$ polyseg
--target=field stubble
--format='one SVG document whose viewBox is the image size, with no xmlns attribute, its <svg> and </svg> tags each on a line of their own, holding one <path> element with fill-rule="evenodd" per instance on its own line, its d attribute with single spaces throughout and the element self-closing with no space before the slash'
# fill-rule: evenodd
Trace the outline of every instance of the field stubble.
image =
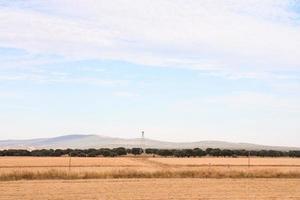
<svg viewBox="0 0 300 200">
<path fill-rule="evenodd" d="M 203 200 L 264 200 L 300 200 L 300 192 L 299 187 L 300 183 L 300 179 L 192 179 L 124 179 L 78 180 L 55 180 L 33 181 L 22 181 L 0 182 L 0 200 L 12 200 L 16 199 L 29 200 L 35 199 L 72 200 L 79 200 L 83 199 L 88 200 L 116 199 L 123 200 L 141 200 L 175 199 L 190 200 L 194 199 Z"/>
<path fill-rule="evenodd" d="M 300 178 L 300 159 L 292 158 L 251 158 L 251 166 L 249 167 L 247 158 L 172 158 L 130 157 L 106 158 L 101 157 L 97 158 L 76 158 L 60 157 L 56 158 L 50 157 L 0 157 L 0 181 L 21 180 L 67 179 L 94 179 L 127 178 Z"/>
<path fill-rule="evenodd" d="M 29 200 L 35 199 L 72 200 L 87 200 L 118 199 L 122 200 L 149 199 L 178 199 L 223 200 L 227 199 L 234 200 L 300 200 L 300 159 L 284 158 L 251 158 L 251 164 L 249 168 L 247 158 L 163 158 L 141 157 L 103 158 L 70 158 L 66 157 L 56 158 L 12 157 L 0 157 L 0 200 L 12 200 L 16 199 Z"/>
</svg>

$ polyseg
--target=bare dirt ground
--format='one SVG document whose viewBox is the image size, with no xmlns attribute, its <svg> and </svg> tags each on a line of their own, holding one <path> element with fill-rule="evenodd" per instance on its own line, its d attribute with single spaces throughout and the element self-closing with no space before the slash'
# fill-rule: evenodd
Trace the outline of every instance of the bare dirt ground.
<svg viewBox="0 0 300 200">
<path fill-rule="evenodd" d="M 109 199 L 113 200 L 118 199 L 123 200 L 152 199 L 176 199 L 223 200 L 227 199 L 234 200 L 300 200 L 300 179 L 102 179 L 100 180 L 76 180 L 71 181 L 55 180 L 33 181 L 18 181 L 0 182 L 0 200 L 13 200 L 17 199 L 28 200 L 36 199 L 67 200 L 96 200 Z"/>
</svg>

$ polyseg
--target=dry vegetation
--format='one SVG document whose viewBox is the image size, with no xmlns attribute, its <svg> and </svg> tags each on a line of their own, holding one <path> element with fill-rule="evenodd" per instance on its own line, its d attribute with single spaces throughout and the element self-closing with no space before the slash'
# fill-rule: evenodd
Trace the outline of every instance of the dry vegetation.
<svg viewBox="0 0 300 200">
<path fill-rule="evenodd" d="M 164 199 L 183 199 L 190 200 L 194 199 L 201 200 L 262 200 L 300 200 L 300 192 L 299 187 L 300 183 L 300 179 L 107 179 L 103 180 L 75 180 L 69 181 L 63 180 L 25 181 L 0 182 L 0 200 L 12 200 L 17 199 L 28 200 L 37 199 L 78 200 L 84 199 L 86 200 L 107 199 L 116 200 L 114 199 L 125 200 L 145 200 L 149 199 L 153 200 Z"/>
<path fill-rule="evenodd" d="M 51 157 L 0 157 L 0 200 L 8 200 L 21 199 L 25 200 L 40 199 L 74 200 L 85 199 L 122 199 L 126 200 L 143 199 L 209 199 L 222 200 L 226 199 L 235 200 L 248 199 L 257 200 L 300 200 L 300 159 L 286 158 L 252 158 L 250 168 L 247 158 L 173 158 L 147 157 L 85 158 Z"/>
<path fill-rule="evenodd" d="M 300 173 L 296 171 L 286 172 L 282 172 L 274 170 L 250 170 L 252 171 L 235 170 L 221 171 L 217 169 L 213 169 L 207 170 L 201 169 L 199 170 L 164 170 L 152 172 L 141 171 L 135 170 L 122 170 L 103 172 L 69 172 L 58 170 L 38 171 L 34 172 L 30 171 L 14 171 L 7 173 L 1 174 L 0 179 L 1 181 L 22 180 L 34 180 L 57 179 L 62 179 L 66 180 L 75 179 L 91 179 L 128 178 L 219 178 L 217 179 L 224 178 L 300 178 Z"/>
<path fill-rule="evenodd" d="M 131 178 L 300 178 L 300 159 L 292 158 L 251 158 L 251 167 L 248 167 L 248 158 L 163 158 L 141 157 L 95 158 L 71 158 L 66 157 L 52 158 L 40 157 L 42 158 L 28 157 L 0 157 L 0 181 L 21 180 L 66 179 L 88 179 Z"/>
<path fill-rule="evenodd" d="M 172 165 L 186 165 L 191 166 L 208 165 L 210 164 L 216 166 L 216 165 L 221 166 L 231 165 L 232 166 L 243 166 L 248 165 L 248 158 L 246 157 L 235 158 L 227 157 L 218 157 L 220 158 L 213 157 L 191 158 L 168 158 L 161 157 L 157 158 L 150 158 L 148 159 L 157 162 Z M 272 158 L 268 157 L 264 158 L 260 157 L 254 157 L 249 160 L 251 161 L 250 162 L 251 166 L 271 166 L 278 167 L 289 166 L 300 167 L 300 158 Z"/>
</svg>

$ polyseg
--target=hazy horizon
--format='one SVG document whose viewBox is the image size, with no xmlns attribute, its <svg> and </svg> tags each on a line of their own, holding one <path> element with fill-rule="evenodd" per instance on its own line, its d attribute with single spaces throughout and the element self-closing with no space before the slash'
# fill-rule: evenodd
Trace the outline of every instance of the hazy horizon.
<svg viewBox="0 0 300 200">
<path fill-rule="evenodd" d="M 18 1 L 0 0 L 0 140 L 54 137 L 71 134 L 92 134 L 124 138 L 138 138 L 142 129 L 148 138 L 172 142 L 212 140 L 282 146 L 300 146 L 300 1 L 296 0 L 206 1 L 192 1 L 168 0 L 162 1 L 140 0 L 111 1 L 75 0 L 54 0 L 42 1 L 38 0 Z"/>
<path fill-rule="evenodd" d="M 291 147 L 300 148 L 299 146 L 295 146 L 277 145 L 271 145 L 255 143 L 252 143 L 240 141 L 240 142 L 235 141 L 231 141 L 213 140 L 184 140 L 178 141 L 166 140 L 162 140 L 149 137 L 144 137 L 144 139 L 148 140 L 152 140 L 160 142 L 175 143 L 188 143 L 207 142 L 216 142 L 236 144 L 247 144 L 260 146 L 281 147 L 288 147 L 293 148 Z M 35 138 L 37 137 L 29 138 L 23 138 L 15 139 L 11 138 L 6 140 L 0 140 L 1 141 L 22 141 L 40 139 L 46 139 L 59 138 L 63 138 L 75 136 L 80 136 L 78 137 L 84 136 L 82 137 L 89 136 L 97 136 L 101 138 L 107 138 L 131 140 L 138 139 L 138 141 L 141 137 L 141 135 L 136 137 L 118 137 L 110 136 L 95 134 L 63 134 L 65 135 L 60 135 L 48 137 L 43 137 Z"/>
</svg>

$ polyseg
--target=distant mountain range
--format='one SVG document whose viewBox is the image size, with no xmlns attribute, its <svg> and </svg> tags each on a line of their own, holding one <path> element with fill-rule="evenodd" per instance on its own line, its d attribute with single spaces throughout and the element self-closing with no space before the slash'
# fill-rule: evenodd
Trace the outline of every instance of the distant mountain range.
<svg viewBox="0 0 300 200">
<path fill-rule="evenodd" d="M 188 142 L 180 143 L 170 142 L 148 139 L 147 138 L 143 140 L 139 138 L 129 139 L 118 138 L 108 137 L 96 135 L 66 135 L 64 136 L 49 138 L 32 139 L 26 140 L 0 140 L 0 149 L 40 149 L 45 148 L 47 149 L 52 148 L 54 149 L 59 148 L 63 149 L 70 148 L 78 148 L 82 149 L 91 148 L 109 148 L 122 147 L 131 148 L 135 147 L 154 148 L 171 149 L 198 148 L 206 149 L 207 148 L 234 149 L 259 150 L 280 150 L 284 151 L 293 150 L 300 150 L 299 147 L 270 146 L 269 146 L 246 143 L 235 143 L 220 141 L 210 141 Z"/>
</svg>

